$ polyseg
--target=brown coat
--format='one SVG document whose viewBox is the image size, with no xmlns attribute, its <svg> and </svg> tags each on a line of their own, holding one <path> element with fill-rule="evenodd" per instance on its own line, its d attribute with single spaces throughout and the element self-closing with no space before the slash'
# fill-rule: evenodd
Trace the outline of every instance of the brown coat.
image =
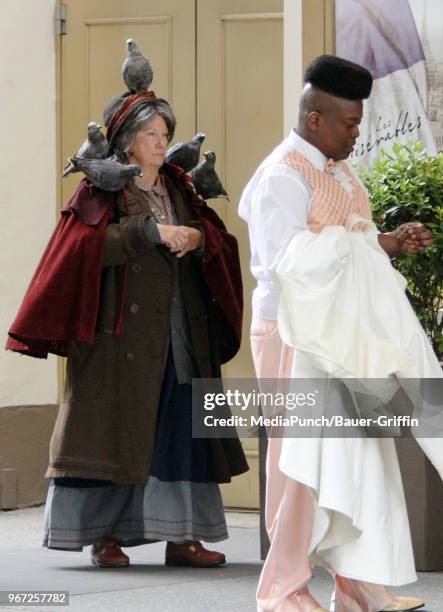
<svg viewBox="0 0 443 612">
<path fill-rule="evenodd" d="M 51 442 L 48 477 L 78 477 L 110 480 L 120 483 L 142 483 L 147 481 L 153 448 L 157 412 L 169 338 L 170 312 L 174 289 L 174 273 L 170 254 L 166 248 L 153 246 L 145 237 L 144 224 L 151 213 L 146 196 L 132 186 L 125 191 L 126 199 L 119 199 L 118 211 L 106 231 L 98 328 L 93 345 L 74 341 L 69 346 L 66 387 Z M 210 326 L 210 302 L 201 271 L 201 263 L 198 258 L 188 254 L 179 263 L 184 297 L 196 362 L 201 378 L 220 377 Z M 215 482 L 228 482 L 232 476 L 248 470 L 246 461 L 238 439 L 216 440 L 209 440 Z M 172 180 L 166 177 L 168 191 L 174 204 L 179 224 L 191 226 L 196 223 L 179 190 Z M 112 333 L 120 310 L 121 290 L 124 285 L 123 325 L 119 336 Z"/>
</svg>

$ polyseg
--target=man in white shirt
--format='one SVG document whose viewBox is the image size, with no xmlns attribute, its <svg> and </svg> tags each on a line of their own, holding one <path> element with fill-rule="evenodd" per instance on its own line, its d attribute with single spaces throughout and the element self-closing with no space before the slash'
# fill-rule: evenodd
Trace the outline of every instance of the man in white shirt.
<svg viewBox="0 0 443 612">
<path fill-rule="evenodd" d="M 298 126 L 261 164 L 245 189 L 239 207 L 239 215 L 248 222 L 251 247 L 251 270 L 258 283 L 252 297 L 253 311 L 251 342 L 257 378 L 290 378 L 293 350 L 283 343 L 278 333 L 277 312 L 280 294 L 276 269 L 289 243 L 298 233 L 309 229 L 316 232 L 329 225 L 343 225 L 348 213 L 357 211 L 361 216 L 370 216 L 367 197 L 360 183 L 347 165 L 334 163 L 349 157 L 358 136 L 363 107 L 362 100 L 369 96 L 372 84 L 371 74 L 356 64 L 331 56 L 320 56 L 307 68 L 301 101 Z M 304 484 L 286 476 L 278 469 L 282 439 L 270 437 L 267 464 L 266 523 L 271 545 L 262 573 L 257 593 L 258 611 L 263 612 L 311 612 L 323 610 L 308 590 L 307 583 L 313 572 L 309 560 L 314 511 L 312 495 Z M 385 586 L 336 575 L 336 595 L 335 612 L 364 612 L 414 610 L 423 606 L 423 602 L 414 598 L 394 597 Z M 406 224 L 391 234 L 379 234 L 379 243 L 390 256 L 419 251 L 432 243 L 432 235 L 420 224 Z M 344 188 L 337 191 L 336 183 L 329 181 L 330 176 Z"/>
</svg>

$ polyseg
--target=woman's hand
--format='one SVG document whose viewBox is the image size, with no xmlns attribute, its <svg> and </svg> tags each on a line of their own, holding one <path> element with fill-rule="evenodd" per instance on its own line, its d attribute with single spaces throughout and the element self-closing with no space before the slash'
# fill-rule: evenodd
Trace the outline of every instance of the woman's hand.
<svg viewBox="0 0 443 612">
<path fill-rule="evenodd" d="M 188 252 L 196 249 L 200 247 L 202 243 L 202 233 L 197 229 L 192 227 L 157 224 L 157 228 L 159 232 L 162 243 L 166 245 L 172 253 L 177 253 L 177 257 L 183 257 Z"/>
</svg>

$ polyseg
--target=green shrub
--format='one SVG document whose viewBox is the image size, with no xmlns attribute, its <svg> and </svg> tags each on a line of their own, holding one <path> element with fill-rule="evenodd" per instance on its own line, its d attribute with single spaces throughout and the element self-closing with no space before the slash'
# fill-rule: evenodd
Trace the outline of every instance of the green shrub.
<svg viewBox="0 0 443 612">
<path fill-rule="evenodd" d="M 435 242 L 422 253 L 399 257 L 394 262 L 395 267 L 404 275 L 408 282 L 408 295 L 418 317 L 433 345 L 435 351 L 442 361 L 443 355 L 443 325 L 441 308 L 443 308 L 443 152 L 434 157 L 427 156 L 418 143 L 402 144 L 395 143 L 390 154 L 382 151 L 381 158 L 377 160 L 368 168 L 360 170 L 360 175 L 369 192 L 373 210 L 374 221 L 382 232 L 394 231 L 401 223 L 419 221 L 432 230 Z"/>
</svg>

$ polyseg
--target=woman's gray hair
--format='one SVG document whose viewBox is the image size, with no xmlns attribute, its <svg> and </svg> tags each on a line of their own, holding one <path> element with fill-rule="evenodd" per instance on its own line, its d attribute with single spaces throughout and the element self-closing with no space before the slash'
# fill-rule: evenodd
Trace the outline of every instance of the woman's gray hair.
<svg viewBox="0 0 443 612">
<path fill-rule="evenodd" d="M 128 154 L 132 145 L 136 133 L 141 130 L 157 115 L 161 116 L 165 121 L 168 131 L 168 142 L 172 141 L 175 131 L 176 123 L 176 119 L 170 106 L 165 100 L 157 99 L 152 101 L 141 107 L 133 116 L 128 116 L 116 137 L 113 148 L 113 152 L 121 162 L 128 163 Z"/>
</svg>

